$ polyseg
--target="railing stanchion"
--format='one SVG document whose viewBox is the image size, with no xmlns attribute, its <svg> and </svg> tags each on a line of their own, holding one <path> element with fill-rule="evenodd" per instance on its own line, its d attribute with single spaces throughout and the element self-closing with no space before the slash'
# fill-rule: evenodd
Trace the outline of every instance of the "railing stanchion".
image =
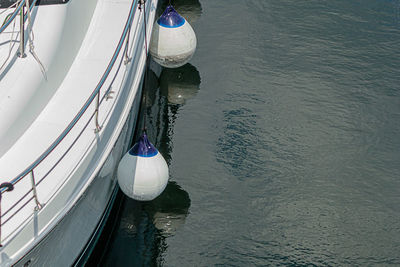
<svg viewBox="0 0 400 267">
<path fill-rule="evenodd" d="M 99 126 L 98 117 L 99 112 L 100 98 L 100 89 L 99 92 L 97 94 L 96 104 L 95 113 L 95 125 L 96 123 L 95 133 L 96 133 L 100 132 L 101 128 L 100 124 Z"/>
<path fill-rule="evenodd" d="M 6 188 L 5 191 L 11 191 L 15 188 L 14 187 L 11 183 L 7 182 L 0 184 L 0 189 Z M 0 247 L 2 247 L 1 240 L 1 204 L 2 194 L 0 190 Z"/>
<path fill-rule="evenodd" d="M 53 165 L 40 182 L 48 176 L 70 150 L 77 140 L 90 124 L 94 115 L 96 127 L 95 132 L 99 132 L 102 128 L 99 122 L 99 108 L 100 104 L 103 100 L 112 98 L 111 94 L 114 93 L 111 89 L 115 79 L 112 80 L 109 88 L 100 101 L 101 90 L 114 67 L 125 41 L 128 50 L 129 41 L 125 39 L 129 38 L 131 23 L 133 22 L 137 1 L 132 1 L 131 8 L 122 35 L 115 51 L 106 69 L 94 91 L 90 95 L 84 104 L 71 122 L 67 126 L 64 130 L 38 158 L 30 165 L 9 182 L 0 184 L 0 248 L 1 246 L 1 222 L 2 218 L 1 209 L 1 201 L 2 193 L 13 190 L 15 184 L 30 175 L 31 179 L 31 189 L 26 192 L 24 196 L 11 206 L 5 213 L 6 214 L 13 209 L 17 209 L 14 213 L 8 216 L 4 224 L 11 220 L 20 210 L 30 203 L 33 198 L 29 198 L 21 207 L 16 206 L 32 191 L 36 206 L 34 208 L 35 212 L 41 210 L 45 204 L 41 204 L 38 198 L 37 187 L 35 179 L 34 169 L 54 151 L 55 149 L 75 126 L 89 108 L 96 97 L 95 113 L 91 113 L 90 118 L 85 125 L 79 134 L 68 149 L 64 153 L 57 162 Z M 26 0 L 22 0 L 15 11 L 11 15 L 10 19 L 5 22 L 0 28 L 0 34 L 20 12 L 21 17 L 20 24 L 20 46 L 17 55 L 20 57 L 26 57 L 24 43 L 25 34 L 24 19 L 25 13 L 24 4 Z M 38 0 L 31 0 L 32 4 L 31 8 L 28 8 L 27 12 L 31 12 L 30 11 Z M 122 55 L 120 67 L 124 59 Z M 125 60 L 129 60 L 127 53 Z M 119 73 L 119 66 L 115 72 Z"/>
<path fill-rule="evenodd" d="M 17 54 L 19 58 L 24 58 L 26 57 L 25 50 L 25 45 L 24 47 L 25 39 L 25 35 L 24 18 L 24 11 L 25 7 L 24 4 L 21 8 L 20 13 L 20 39 L 19 50 Z M 29 13 L 29 10 L 28 11 Z"/>
<path fill-rule="evenodd" d="M 39 202 L 36 188 L 36 186 L 34 174 L 34 170 L 31 171 L 31 176 L 32 190 L 33 194 L 36 204 L 35 210 L 37 211 L 41 209 L 44 206 Z"/>
</svg>

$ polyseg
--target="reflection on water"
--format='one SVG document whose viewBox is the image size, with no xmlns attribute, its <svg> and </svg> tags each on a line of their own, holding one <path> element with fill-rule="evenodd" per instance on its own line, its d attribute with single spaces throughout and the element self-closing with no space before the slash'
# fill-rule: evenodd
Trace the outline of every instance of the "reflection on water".
<svg viewBox="0 0 400 267">
<path fill-rule="evenodd" d="M 148 73 L 148 89 L 146 97 L 147 114 L 147 131 L 148 135 L 166 159 L 168 164 L 171 160 L 170 155 L 172 151 L 172 143 L 171 138 L 174 132 L 174 125 L 179 108 L 196 95 L 199 90 L 201 80 L 199 72 L 195 67 L 188 63 L 181 67 L 174 69 L 162 68 L 158 66 L 155 67 L 160 74 L 159 79 L 154 71 L 150 69 Z"/>
<path fill-rule="evenodd" d="M 143 203 L 129 199 L 125 199 L 122 208 L 118 224 L 112 235 L 111 242 L 109 248 L 100 265 L 103 266 L 148 266 L 159 265 L 163 260 L 163 255 L 167 249 L 166 238 L 173 236 L 180 226 L 184 224 L 190 205 L 190 199 L 188 193 L 184 190 L 174 181 L 170 181 L 162 195 L 161 195 L 154 201 Z"/>
<path fill-rule="evenodd" d="M 164 254 L 167 248 L 166 238 L 173 236 L 185 222 L 189 209 L 191 201 L 188 193 L 178 185 L 176 181 L 171 180 L 162 194 L 154 200 L 149 202 L 139 202 L 126 198 L 122 206 L 120 222 L 113 234 L 109 248 L 103 258 L 102 265 L 110 266 L 143 265 L 157 265 L 162 263 Z M 145 96 L 146 127 L 149 138 L 164 156 L 168 163 L 170 163 L 173 144 L 172 139 L 174 125 L 179 108 L 188 100 L 196 95 L 199 89 L 200 81 L 200 74 L 194 66 L 187 64 L 177 69 L 166 69 L 153 65 L 156 70 L 149 70 L 147 75 Z M 160 78 L 158 78 L 156 72 L 160 72 Z"/>
<path fill-rule="evenodd" d="M 164 192 L 155 200 L 148 202 L 140 202 L 125 198 L 122 205 L 119 222 L 111 237 L 108 251 L 103 255 L 101 265 L 110 266 L 149 266 L 162 264 L 164 254 L 168 247 L 166 239 L 173 236 L 185 222 L 188 215 L 191 202 L 189 194 L 171 177 Z M 199 90 L 201 80 L 199 71 L 193 65 L 188 64 L 176 69 L 169 69 L 161 67 L 152 63 L 152 69 L 148 70 L 147 74 L 144 103 L 147 135 L 151 141 L 159 150 L 170 165 L 173 146 L 172 139 L 174 132 L 174 125 L 180 108 L 188 101 L 196 96 Z M 192 24 L 201 16 L 202 9 L 198 0 L 182 1 L 173 1 L 174 8 Z M 166 7 L 167 2 L 163 1 L 159 14 Z M 143 120 L 138 124 L 143 126 Z"/>
<path fill-rule="evenodd" d="M 400 59 L 398 52 L 400 33 L 398 14 L 399 0 L 382 1 L 368 0 L 359 1 L 261 0 L 220 0 L 201 2 L 202 15 L 193 26 L 198 38 L 198 48 L 191 62 L 201 73 L 201 87 L 195 71 L 188 77 L 185 73 L 153 68 L 152 88 L 147 100 L 149 135 L 170 164 L 172 187 L 154 203 L 125 202 L 122 220 L 113 240 L 107 261 L 110 265 L 127 266 L 163 264 L 167 266 L 213 266 L 220 265 L 255 266 L 400 266 L 400 86 Z M 184 91 L 173 83 L 180 81 L 191 90 Z M 196 96 L 190 100 L 182 101 L 183 96 Z"/>
<path fill-rule="evenodd" d="M 180 226 L 184 224 L 190 205 L 190 201 L 189 194 L 184 190 L 174 181 L 170 181 L 162 195 L 153 201 L 148 205 L 145 206 L 145 210 L 153 219 L 153 223 L 156 228 L 160 231 L 160 235 L 164 237 L 172 236 L 178 230 Z"/>
<path fill-rule="evenodd" d="M 188 100 L 192 98 L 196 95 L 199 90 L 200 82 L 201 82 L 200 75 L 196 68 L 190 64 L 185 65 L 176 69 L 164 68 L 160 77 L 160 89 L 162 94 L 167 96 L 168 102 L 171 104 L 184 104 Z"/>
</svg>

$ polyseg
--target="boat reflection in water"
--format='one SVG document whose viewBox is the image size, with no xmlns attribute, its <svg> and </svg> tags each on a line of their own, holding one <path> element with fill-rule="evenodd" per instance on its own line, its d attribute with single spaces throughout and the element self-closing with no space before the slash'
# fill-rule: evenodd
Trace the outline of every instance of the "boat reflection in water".
<svg viewBox="0 0 400 267">
<path fill-rule="evenodd" d="M 121 209 L 119 223 L 112 234 L 108 250 L 102 258 L 102 265 L 124 266 L 129 265 L 148 265 L 161 264 L 163 260 L 163 255 L 167 248 L 166 238 L 174 235 L 185 222 L 190 206 L 190 196 L 172 177 L 163 193 L 153 201 L 147 202 L 138 202 L 124 197 Z M 180 107 L 197 94 L 200 84 L 200 74 L 194 66 L 188 64 L 176 69 L 165 69 L 155 66 L 156 71 L 149 70 L 147 84 L 145 101 L 147 134 L 149 138 L 165 158 L 168 164 L 171 163 L 173 128 Z M 155 72 L 160 73 L 159 79 Z"/>
</svg>

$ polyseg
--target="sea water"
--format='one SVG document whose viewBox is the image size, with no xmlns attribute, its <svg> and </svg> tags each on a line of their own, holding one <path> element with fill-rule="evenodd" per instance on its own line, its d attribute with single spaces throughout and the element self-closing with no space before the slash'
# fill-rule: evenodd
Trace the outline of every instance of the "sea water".
<svg viewBox="0 0 400 267">
<path fill-rule="evenodd" d="M 118 222 L 102 261 L 103 266 L 216 266 L 351 266 L 400 265 L 400 0 L 338 0 L 334 1 L 312 0 L 195 0 L 171 1 L 179 11 L 188 17 L 197 35 L 198 49 L 189 64 L 177 70 L 158 69 L 149 71 L 150 80 L 147 84 L 147 125 L 149 136 L 167 160 L 170 168 L 170 182 L 164 194 L 154 201 L 142 204 L 125 198 Z"/>
</svg>

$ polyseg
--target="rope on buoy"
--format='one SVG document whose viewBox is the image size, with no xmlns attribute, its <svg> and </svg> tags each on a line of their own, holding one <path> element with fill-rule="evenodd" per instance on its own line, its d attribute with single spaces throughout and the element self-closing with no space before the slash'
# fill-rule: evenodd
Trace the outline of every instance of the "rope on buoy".
<svg viewBox="0 0 400 267">
<path fill-rule="evenodd" d="M 147 93 L 146 88 L 147 83 L 149 62 L 147 36 L 147 26 L 145 4 L 143 0 L 140 0 L 139 5 L 140 12 L 143 12 L 144 25 L 145 57 L 145 65 L 143 85 L 144 90 L 140 105 L 141 107 L 144 102 L 145 108 L 140 111 L 144 113 L 143 117 L 144 123 L 143 128 L 143 132 L 137 143 L 124 155 L 118 165 L 117 176 L 118 183 L 123 193 L 133 199 L 141 201 L 151 201 L 160 195 L 164 190 L 168 182 L 169 175 L 168 166 L 165 160 L 156 148 L 151 143 L 148 139 L 146 133 L 146 118 L 147 112 L 146 97 Z"/>
<path fill-rule="evenodd" d="M 147 113 L 147 106 L 146 102 L 147 92 L 146 88 L 148 76 L 148 71 L 149 61 L 150 57 L 148 56 L 148 52 L 147 29 L 146 12 L 145 5 L 145 1 L 141 0 L 139 5 L 143 6 L 143 12 L 144 32 L 145 50 L 146 60 L 143 85 L 143 90 L 142 105 L 144 102 L 145 109 L 144 107 L 143 123 L 143 127 L 142 129 L 143 133 L 146 133 L 147 127 L 146 129 Z M 142 9 L 140 9 L 141 11 L 142 13 Z"/>
</svg>

